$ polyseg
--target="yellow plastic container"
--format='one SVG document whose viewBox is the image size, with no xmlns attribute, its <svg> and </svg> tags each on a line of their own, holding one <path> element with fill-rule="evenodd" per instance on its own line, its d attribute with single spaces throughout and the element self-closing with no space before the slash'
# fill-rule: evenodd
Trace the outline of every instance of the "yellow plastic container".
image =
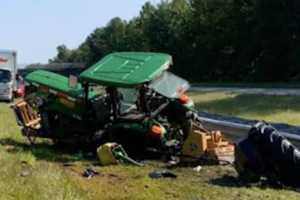
<svg viewBox="0 0 300 200">
<path fill-rule="evenodd" d="M 113 143 L 107 143 L 105 144 L 100 146 L 97 150 L 97 154 L 101 165 L 111 165 L 118 164 L 118 162 L 115 157 L 112 151 L 114 147 L 115 147 L 119 144 Z"/>
</svg>

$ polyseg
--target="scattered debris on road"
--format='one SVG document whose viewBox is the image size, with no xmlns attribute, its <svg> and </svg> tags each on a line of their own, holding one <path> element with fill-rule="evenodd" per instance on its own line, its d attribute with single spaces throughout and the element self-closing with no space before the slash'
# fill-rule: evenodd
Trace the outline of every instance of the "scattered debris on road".
<svg viewBox="0 0 300 200">
<path fill-rule="evenodd" d="M 83 173 L 82 175 L 87 178 L 90 179 L 95 176 L 99 175 L 100 173 L 95 170 L 91 168 L 86 168 Z"/>
<path fill-rule="evenodd" d="M 166 178 L 177 178 L 177 175 L 172 172 L 168 170 L 156 170 L 154 171 L 150 173 L 149 172 L 149 177 L 153 179 Z"/>
<path fill-rule="evenodd" d="M 199 173 L 202 169 L 202 166 L 199 165 L 199 166 L 194 167 L 193 170 L 194 171 Z"/>
<path fill-rule="evenodd" d="M 97 150 L 97 154 L 101 165 L 105 166 L 106 165 L 112 165 L 121 163 L 134 164 L 134 165 L 142 167 L 144 165 L 136 161 L 129 157 L 125 151 L 122 146 L 116 143 L 107 143 L 105 144 L 100 146 Z"/>
</svg>

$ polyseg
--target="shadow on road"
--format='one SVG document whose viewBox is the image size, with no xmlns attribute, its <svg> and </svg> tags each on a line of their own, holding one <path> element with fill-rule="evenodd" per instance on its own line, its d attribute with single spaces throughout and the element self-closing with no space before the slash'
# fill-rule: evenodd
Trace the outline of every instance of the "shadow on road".
<svg viewBox="0 0 300 200">
<path fill-rule="evenodd" d="M 250 186 L 249 184 L 242 182 L 241 181 L 238 177 L 226 175 L 224 175 L 224 176 L 213 179 L 209 181 L 210 184 L 224 187 L 243 187 Z"/>
</svg>

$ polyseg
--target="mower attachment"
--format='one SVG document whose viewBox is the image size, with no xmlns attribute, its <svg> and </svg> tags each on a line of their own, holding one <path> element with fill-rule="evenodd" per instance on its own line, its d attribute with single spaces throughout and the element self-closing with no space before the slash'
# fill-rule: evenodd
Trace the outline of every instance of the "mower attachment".
<svg viewBox="0 0 300 200">
<path fill-rule="evenodd" d="M 223 136 L 220 131 L 209 131 L 204 129 L 200 127 L 195 124 L 194 123 L 192 129 L 183 146 L 182 153 L 185 156 L 193 158 L 204 159 L 214 160 L 218 163 L 227 162 L 232 163 L 234 154 L 234 145 L 229 143 Z"/>
<path fill-rule="evenodd" d="M 38 130 L 41 128 L 41 123 L 40 125 L 41 119 L 38 113 L 24 100 L 20 100 L 13 106 L 13 110 L 14 110 L 17 120 L 18 124 L 22 127 L 22 134 L 28 138 L 31 144 L 32 143 L 34 142 L 34 139 L 37 135 Z"/>
</svg>

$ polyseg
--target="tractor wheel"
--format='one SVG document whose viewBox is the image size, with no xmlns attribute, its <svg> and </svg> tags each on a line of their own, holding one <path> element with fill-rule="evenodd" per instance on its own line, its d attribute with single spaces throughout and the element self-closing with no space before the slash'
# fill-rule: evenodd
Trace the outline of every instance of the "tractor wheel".
<svg viewBox="0 0 300 200">
<path fill-rule="evenodd" d="M 300 185 L 300 177 L 299 173 L 300 169 L 300 153 L 298 149 L 287 140 L 287 139 L 280 135 L 278 131 L 269 125 L 265 125 L 260 129 L 261 133 L 257 133 L 256 137 L 260 137 L 262 138 L 257 140 L 257 143 L 260 143 L 259 150 L 263 156 L 265 160 L 265 168 L 268 169 L 266 173 L 270 180 L 275 179 L 280 181 L 284 184 Z"/>
<path fill-rule="evenodd" d="M 260 161 L 261 159 L 254 146 L 249 139 L 246 139 L 235 146 L 235 159 L 234 164 L 235 168 L 239 175 L 239 178 L 246 182 L 257 182 L 260 180 L 263 168 L 263 166 L 261 162 Z"/>
<path fill-rule="evenodd" d="M 245 174 L 244 172 L 248 171 L 248 174 L 253 173 L 258 175 L 267 177 L 270 182 L 275 182 L 279 181 L 284 184 L 289 185 L 300 185 L 300 153 L 298 149 L 279 133 L 276 129 L 269 125 L 264 123 L 257 123 L 249 132 L 248 138 L 244 140 L 237 145 L 236 152 L 236 168 L 240 175 Z"/>
</svg>

